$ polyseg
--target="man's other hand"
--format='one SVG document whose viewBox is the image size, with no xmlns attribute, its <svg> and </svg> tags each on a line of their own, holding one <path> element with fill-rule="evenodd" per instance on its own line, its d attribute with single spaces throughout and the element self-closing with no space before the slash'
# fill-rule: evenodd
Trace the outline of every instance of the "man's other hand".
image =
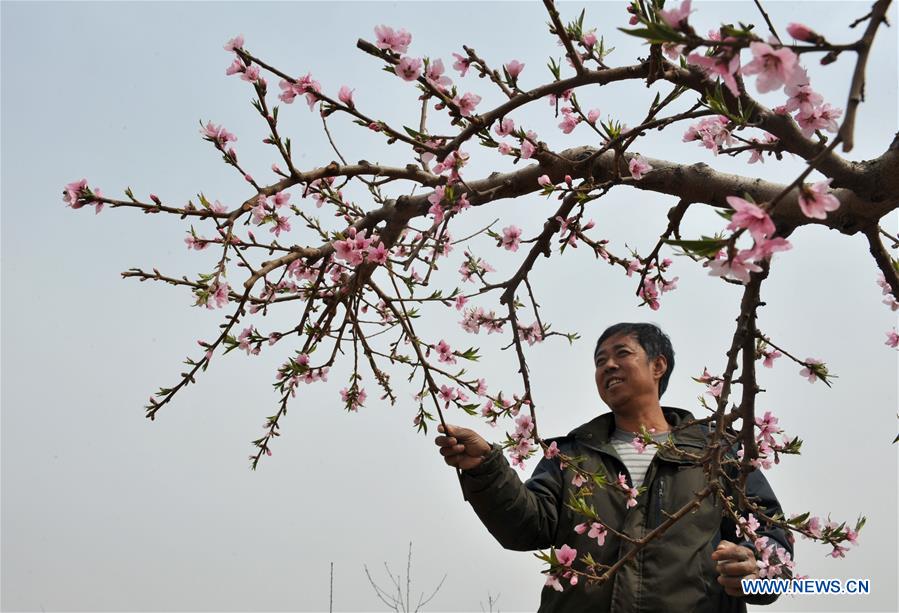
<svg viewBox="0 0 899 613">
<path fill-rule="evenodd" d="M 435 438 L 435 442 L 448 465 L 464 470 L 473 468 L 481 464 L 491 450 L 491 445 L 473 430 L 447 424 L 446 431 L 441 424 L 437 430 L 446 434 Z"/>
<path fill-rule="evenodd" d="M 758 577 L 756 559 L 753 551 L 746 547 L 740 546 L 728 541 L 722 540 L 716 549 L 711 555 L 712 559 L 717 562 L 717 568 L 719 575 L 717 582 L 725 587 L 725 592 L 729 595 L 735 597 L 745 596 L 740 581 L 744 579 L 753 579 Z"/>
</svg>

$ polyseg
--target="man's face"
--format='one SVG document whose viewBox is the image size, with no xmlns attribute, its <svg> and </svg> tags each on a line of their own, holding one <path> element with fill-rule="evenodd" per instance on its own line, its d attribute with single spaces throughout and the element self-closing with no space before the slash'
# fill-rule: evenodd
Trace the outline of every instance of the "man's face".
<svg viewBox="0 0 899 613">
<path fill-rule="evenodd" d="M 596 355 L 596 364 L 595 378 L 599 394 L 604 403 L 613 410 L 630 405 L 636 401 L 638 405 L 645 402 L 654 403 L 658 401 L 658 383 L 667 368 L 667 363 L 663 355 L 649 360 L 645 351 L 634 336 L 622 333 L 606 339 L 600 347 Z"/>
</svg>

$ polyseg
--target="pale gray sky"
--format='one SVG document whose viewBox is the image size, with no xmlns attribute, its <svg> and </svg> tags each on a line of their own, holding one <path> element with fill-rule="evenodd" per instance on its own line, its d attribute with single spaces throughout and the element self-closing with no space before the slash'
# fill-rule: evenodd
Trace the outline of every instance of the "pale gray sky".
<svg viewBox="0 0 899 613">
<path fill-rule="evenodd" d="M 534 610 L 542 583 L 539 563 L 530 554 L 503 551 L 480 525 L 430 441 L 410 428 L 414 407 L 403 371 L 394 371 L 402 402 L 393 407 L 372 398 L 358 414 L 344 413 L 338 395 L 349 374 L 345 363 L 333 369 L 329 383 L 303 388 L 282 423 L 282 435 L 257 472 L 249 472 L 246 457 L 278 400 L 270 387 L 277 366 L 294 348 L 281 344 L 251 358 L 237 352 L 213 358 L 212 367 L 150 423 L 141 409 L 152 390 L 175 382 L 183 357 L 197 354 L 196 339 L 212 337 L 223 313 L 192 308 L 189 291 L 119 279 L 129 267 L 156 268 L 177 276 L 210 271 L 215 253 L 186 251 L 184 221 L 127 210 L 71 211 L 60 200 L 62 186 L 83 176 L 110 195 L 154 193 L 179 204 L 201 192 L 231 205 L 250 196 L 247 185 L 199 136 L 197 120 L 214 120 L 238 135 L 238 153 L 259 180 L 271 180 L 272 151 L 260 142 L 267 132 L 249 103 L 251 88 L 223 71 L 232 59 L 221 48 L 226 39 L 243 32 L 247 49 L 293 75 L 311 72 L 331 95 L 348 83 L 360 108 L 395 125 L 417 123 L 416 92 L 354 46 L 380 23 L 406 28 L 414 35 L 410 53 L 445 59 L 468 43 L 495 66 L 515 58 L 527 64 L 520 80 L 529 87 L 547 80 L 546 58 L 562 54 L 545 29 L 546 17 L 540 3 L 2 3 L 2 610 L 161 611 L 328 610 L 328 564 L 335 563 L 335 611 L 384 611 L 365 580 L 363 563 L 383 582 L 382 561 L 404 570 L 407 542 L 414 541 L 414 582 L 427 591 L 447 573 L 447 581 L 428 611 L 477 611 L 489 593 L 500 594 L 501 611 Z M 777 413 L 785 430 L 806 440 L 802 457 L 788 457 L 768 475 L 787 513 L 809 510 L 839 521 L 869 516 L 858 546 L 843 561 L 826 558 L 828 547 L 798 542 L 799 571 L 812 577 L 871 578 L 873 594 L 862 597 L 783 597 L 770 611 L 895 611 L 897 574 L 896 353 L 883 343 L 896 318 L 882 302 L 864 240 L 809 226 L 793 234 L 794 251 L 778 254 L 764 292 L 760 328 L 797 355 L 824 359 L 838 376 L 832 389 L 807 383 L 785 358 L 762 374 L 759 408 Z M 702 388 L 690 380 L 706 367 L 720 373 L 737 311 L 739 289 L 713 279 L 687 261 L 675 260 L 680 289 L 665 296 L 660 312 L 637 309 L 631 282 L 581 249 L 538 261 L 533 278 L 543 312 L 554 328 L 583 335 L 572 347 L 556 338 L 528 349 L 543 434 L 562 434 L 603 411 L 592 382 L 591 342 L 608 323 L 645 319 L 659 323 L 673 339 L 678 361 L 665 402 L 694 410 Z M 875 158 L 885 149 L 897 128 L 896 32 L 883 29 L 875 45 L 853 159 Z M 625 244 L 646 252 L 664 228 L 669 199 L 622 188 L 590 206 L 599 231 L 614 252 L 626 253 Z M 480 345 L 485 358 L 474 369 L 496 389 L 517 391 L 516 362 L 496 337 L 469 337 L 458 326 L 455 310 L 426 308 L 418 330 L 425 338 Z M 769 180 L 790 180 L 802 166 L 794 160 L 753 168 L 680 141 L 681 127 L 650 135 L 639 150 L 649 156 L 707 163 L 729 172 L 761 172 Z M 840 41 L 851 38 L 845 24 L 868 11 L 867 3 L 770 3 L 775 22 L 802 21 Z M 470 212 L 453 231 L 457 237 L 498 217 L 533 236 L 555 204 L 536 195 Z M 334 158 L 315 115 L 302 103 L 282 107 L 282 120 L 304 167 L 322 166 Z M 409 151 L 336 118 L 331 128 L 346 157 L 404 165 Z M 587 19 L 617 49 L 608 61 L 625 65 L 646 50 L 614 29 L 626 23 L 625 2 L 587 4 Z M 646 89 L 631 83 L 579 95 L 584 103 L 633 126 L 645 111 Z M 691 20 L 700 32 L 726 21 L 760 22 L 751 3 L 699 3 Z M 813 85 L 837 106 L 844 106 L 852 60 L 848 55 L 829 68 L 809 65 Z M 556 147 L 592 142 L 584 130 L 565 137 L 543 103 L 515 117 Z M 468 178 L 511 168 L 510 160 L 472 146 Z M 521 259 L 477 238 L 471 246 L 503 273 Z M 684 224 L 695 235 L 722 227 L 718 216 L 697 211 Z M 460 88 L 484 95 L 482 109 L 499 98 L 473 75 L 460 81 Z M 436 280 L 454 287 L 462 249 L 458 246 Z M 260 330 L 275 330 L 296 318 L 283 311 L 255 321 Z M 498 441 L 503 434 L 461 414 L 448 417 Z M 574 18 L 581 5 L 565 3 L 564 17 Z"/>
</svg>

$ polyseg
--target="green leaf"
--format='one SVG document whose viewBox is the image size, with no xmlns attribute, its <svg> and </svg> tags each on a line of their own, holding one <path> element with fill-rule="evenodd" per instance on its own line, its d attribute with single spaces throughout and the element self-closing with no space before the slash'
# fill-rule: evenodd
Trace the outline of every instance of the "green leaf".
<svg viewBox="0 0 899 613">
<path fill-rule="evenodd" d="M 477 415 L 479 406 L 478 404 L 466 404 L 464 405 L 459 405 L 466 413 L 473 416 Z"/>
<path fill-rule="evenodd" d="M 403 126 L 404 131 L 412 138 L 418 140 L 422 140 L 422 134 L 415 130 L 406 126 Z"/>
<path fill-rule="evenodd" d="M 556 80 L 560 80 L 560 65 L 554 58 L 550 58 L 550 63 L 549 61 L 548 67 Z"/>
<path fill-rule="evenodd" d="M 787 520 L 787 523 L 794 525 L 799 525 L 805 523 L 808 519 L 810 515 L 809 511 L 804 513 L 793 518 Z"/>
<path fill-rule="evenodd" d="M 686 252 L 697 256 L 706 258 L 713 257 L 726 245 L 726 241 L 722 239 L 716 239 L 704 238 L 701 240 L 664 240 L 665 243 L 682 249 Z"/>
<path fill-rule="evenodd" d="M 640 38 L 644 38 L 650 43 L 664 43 L 671 42 L 680 43 L 684 42 L 684 38 L 678 33 L 665 24 L 660 23 L 644 22 L 645 27 L 632 29 L 618 28 L 619 31 Z"/>
</svg>

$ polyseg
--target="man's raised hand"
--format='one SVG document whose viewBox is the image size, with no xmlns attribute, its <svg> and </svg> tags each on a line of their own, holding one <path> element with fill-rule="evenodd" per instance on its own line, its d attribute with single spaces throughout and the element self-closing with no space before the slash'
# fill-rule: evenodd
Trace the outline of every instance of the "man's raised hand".
<svg viewBox="0 0 899 613">
<path fill-rule="evenodd" d="M 442 425 L 438 425 L 438 430 L 446 435 L 436 436 L 435 442 L 448 465 L 464 470 L 473 468 L 481 464 L 491 450 L 491 445 L 473 430 L 447 424 L 446 431 Z"/>
</svg>

